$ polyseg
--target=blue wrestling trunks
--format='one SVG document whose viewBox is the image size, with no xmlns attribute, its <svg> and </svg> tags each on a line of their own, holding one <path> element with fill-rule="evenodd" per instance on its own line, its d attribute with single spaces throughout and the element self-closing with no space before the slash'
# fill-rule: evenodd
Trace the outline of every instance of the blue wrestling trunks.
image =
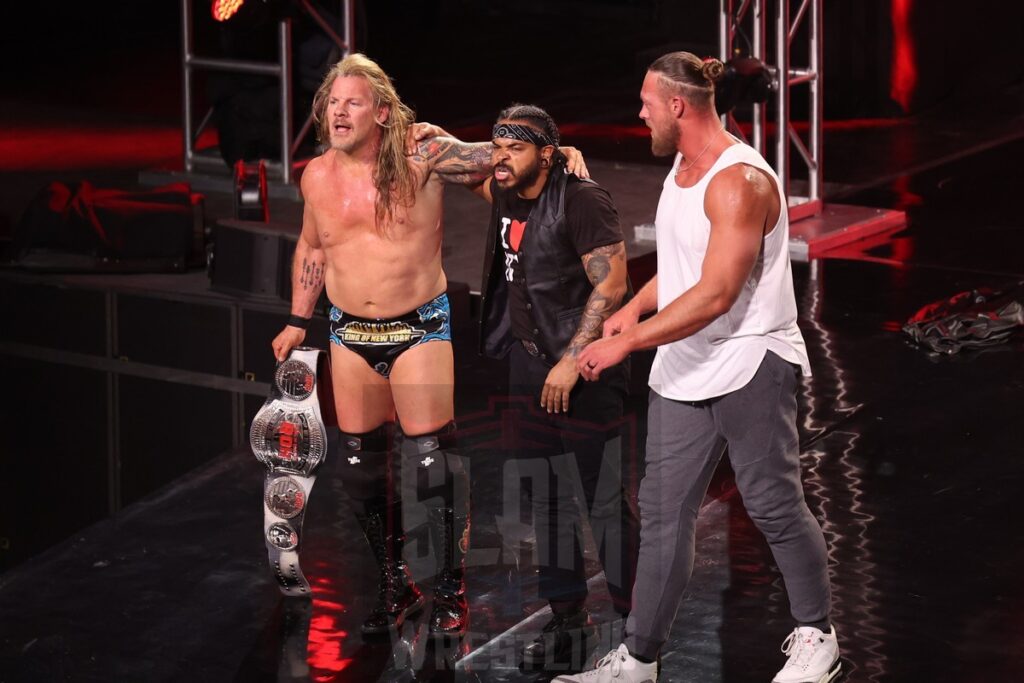
<svg viewBox="0 0 1024 683">
<path fill-rule="evenodd" d="M 446 293 L 442 294 L 411 312 L 392 319 L 370 319 L 353 316 L 332 305 L 329 315 L 330 325 L 330 341 L 345 347 L 361 356 L 372 369 L 385 378 L 389 377 L 394 361 L 404 352 L 422 343 L 430 341 L 451 341 L 449 302 Z"/>
</svg>

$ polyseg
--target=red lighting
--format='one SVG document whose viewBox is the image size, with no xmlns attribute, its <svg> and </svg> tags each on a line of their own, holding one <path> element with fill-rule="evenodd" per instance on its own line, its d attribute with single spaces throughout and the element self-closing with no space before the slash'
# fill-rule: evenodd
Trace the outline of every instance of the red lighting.
<svg viewBox="0 0 1024 683">
<path fill-rule="evenodd" d="M 340 680 L 338 674 L 353 664 L 353 658 L 343 656 L 345 641 L 349 633 L 340 627 L 341 616 L 347 609 L 341 601 L 341 584 L 333 578 L 321 577 L 313 582 L 312 613 L 307 642 L 307 662 L 309 666 L 309 680 L 315 683 L 328 683 Z"/>
<path fill-rule="evenodd" d="M 342 656 L 343 643 L 348 634 L 345 630 L 338 628 L 337 618 L 332 614 L 318 614 L 311 619 L 309 635 L 307 643 L 307 659 L 310 669 L 310 679 L 318 683 L 324 683 L 335 680 L 336 675 L 352 664 L 352 658 Z"/>
<path fill-rule="evenodd" d="M 211 7 L 211 12 L 214 19 L 218 21 L 225 21 L 232 17 L 240 8 L 243 4 L 245 0 L 213 0 Z"/>
<path fill-rule="evenodd" d="M 151 126 L 137 127 L 112 127 L 81 125 L 12 125 L 0 134 L 0 171 L 96 169 L 100 168 L 181 167 L 182 133 L 181 128 Z M 217 130 L 209 128 L 204 131 L 196 145 L 197 149 L 207 149 L 218 144 Z M 53 149 L 61 149 L 60 155 L 54 155 Z"/>
<path fill-rule="evenodd" d="M 890 94 L 893 100 L 900 104 L 904 111 L 909 111 L 917 81 L 917 71 L 915 49 L 910 28 L 910 19 L 914 0 L 892 0 L 893 49 Z"/>
</svg>

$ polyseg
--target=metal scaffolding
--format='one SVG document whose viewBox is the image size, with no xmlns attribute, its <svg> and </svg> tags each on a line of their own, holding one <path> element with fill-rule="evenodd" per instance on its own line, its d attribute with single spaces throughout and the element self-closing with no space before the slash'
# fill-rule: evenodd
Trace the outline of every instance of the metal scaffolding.
<svg viewBox="0 0 1024 683">
<path fill-rule="evenodd" d="M 774 58 L 770 60 L 768 51 L 766 6 L 769 0 L 720 0 L 720 16 L 719 37 L 721 60 L 725 61 L 737 55 L 737 34 L 752 35 L 749 43 L 750 55 L 765 64 L 772 77 L 772 95 L 766 103 L 753 105 L 751 145 L 766 157 L 768 102 L 773 104 L 775 139 L 774 167 L 789 198 L 791 220 L 820 214 L 822 209 L 822 132 L 823 110 L 822 70 L 822 0 L 801 0 L 794 16 L 790 0 L 775 0 L 775 15 Z M 808 139 L 806 143 L 791 122 L 790 89 L 803 83 L 809 86 Z M 807 197 L 795 197 L 790 194 L 792 163 L 791 146 L 796 149 L 808 172 Z M 791 58 L 795 38 L 805 18 L 808 22 L 806 67 L 793 67 Z M 723 122 L 731 132 L 746 140 L 731 112 L 723 116 Z M 744 31 L 745 20 L 750 32 Z"/>
<path fill-rule="evenodd" d="M 193 0 L 181 0 L 182 23 L 183 108 L 184 166 L 186 172 L 192 173 L 201 168 L 222 170 L 226 167 L 220 155 L 197 151 L 196 142 L 213 118 L 213 107 L 209 108 L 198 125 L 194 125 L 193 74 L 194 70 L 213 70 L 243 74 L 259 74 L 277 77 L 280 81 L 280 137 L 282 153 L 280 160 L 267 160 L 266 167 L 286 184 L 291 182 L 295 154 L 308 133 L 313 122 L 312 113 L 307 117 L 297 134 L 293 135 L 293 93 L 291 20 L 287 18 L 280 20 L 277 34 L 278 62 L 262 62 L 197 56 L 194 51 L 193 19 Z M 344 37 L 340 37 L 309 0 L 298 0 L 297 4 L 314 20 L 321 29 L 340 49 L 342 56 L 348 55 L 354 46 L 354 3 L 350 0 L 342 0 L 344 23 Z"/>
</svg>

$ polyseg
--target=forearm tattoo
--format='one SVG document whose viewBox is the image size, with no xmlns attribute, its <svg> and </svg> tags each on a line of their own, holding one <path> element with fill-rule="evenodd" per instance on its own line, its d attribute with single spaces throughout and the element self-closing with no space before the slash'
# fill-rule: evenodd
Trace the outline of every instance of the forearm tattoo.
<svg viewBox="0 0 1024 683">
<path fill-rule="evenodd" d="M 324 283 L 324 263 L 315 261 L 311 262 L 304 257 L 302 263 L 299 280 L 303 290 L 313 290 L 318 294 Z"/>
<path fill-rule="evenodd" d="M 412 158 L 417 161 L 428 162 L 444 181 L 452 184 L 474 185 L 484 181 L 492 171 L 491 155 L 492 143 L 465 143 L 452 138 L 434 137 L 419 143 L 418 152 Z"/>
<path fill-rule="evenodd" d="M 601 286 L 611 274 L 613 263 L 620 264 L 624 273 L 625 265 L 625 251 L 623 243 L 619 243 L 597 248 L 584 255 L 582 259 L 587 276 L 594 288 L 583 311 L 576 333 L 570 343 L 566 353 L 575 358 L 590 343 L 601 337 L 603 323 L 620 307 L 625 288 L 610 295 L 604 293 Z"/>
</svg>

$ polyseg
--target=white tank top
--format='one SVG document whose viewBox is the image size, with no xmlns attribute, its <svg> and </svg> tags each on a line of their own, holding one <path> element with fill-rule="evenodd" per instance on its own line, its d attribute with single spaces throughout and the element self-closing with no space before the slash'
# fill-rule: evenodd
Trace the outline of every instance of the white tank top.
<svg viewBox="0 0 1024 683">
<path fill-rule="evenodd" d="M 776 173 L 753 148 L 744 144 L 734 144 L 726 149 L 700 181 L 691 188 L 679 188 L 673 180 L 682 155 L 677 154 L 675 162 L 664 183 L 656 215 L 658 310 L 662 309 L 699 281 L 712 226 L 703 209 L 707 185 L 718 172 L 737 163 L 744 163 L 762 170 L 774 180 L 782 207 L 778 222 L 763 239 L 763 248 L 748 280 L 730 310 L 690 337 L 660 346 L 657 350 L 650 375 L 649 386 L 660 395 L 675 400 L 695 401 L 719 396 L 743 387 L 752 379 L 768 350 L 801 367 L 804 376 L 811 376 L 805 345 L 797 324 L 797 313 L 788 247 L 788 224 L 787 203 Z"/>
</svg>

